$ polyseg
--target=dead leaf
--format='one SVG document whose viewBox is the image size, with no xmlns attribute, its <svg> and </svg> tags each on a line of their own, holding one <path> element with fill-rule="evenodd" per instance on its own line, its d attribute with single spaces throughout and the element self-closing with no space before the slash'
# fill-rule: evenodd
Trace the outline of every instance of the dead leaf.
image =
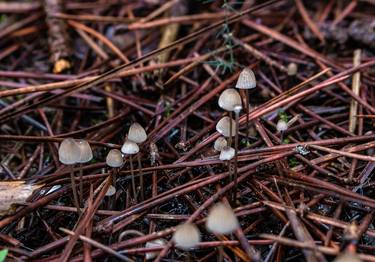
<svg viewBox="0 0 375 262">
<path fill-rule="evenodd" d="M 27 184 L 23 181 L 0 181 L 0 215 L 6 215 L 12 212 L 15 204 L 22 204 L 26 203 L 27 198 L 31 196 L 34 190 L 41 188 L 44 185 Z"/>
</svg>

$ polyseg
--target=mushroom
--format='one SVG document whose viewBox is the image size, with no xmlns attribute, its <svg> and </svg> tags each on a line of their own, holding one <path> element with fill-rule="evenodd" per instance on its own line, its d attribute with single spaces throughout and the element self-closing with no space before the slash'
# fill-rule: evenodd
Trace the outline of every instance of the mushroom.
<svg viewBox="0 0 375 262">
<path fill-rule="evenodd" d="M 80 202 L 82 205 L 83 201 L 83 175 L 82 164 L 85 163 L 86 163 L 92 160 L 93 156 L 92 150 L 89 143 L 86 140 L 82 139 L 79 139 L 75 140 L 80 150 L 80 157 L 78 161 L 79 165 L 79 171 L 80 173 L 79 178 L 80 182 L 79 182 Z"/>
<path fill-rule="evenodd" d="M 134 172 L 133 163 L 132 159 L 132 155 L 136 154 L 139 152 L 139 148 L 137 144 L 134 142 L 128 139 L 127 138 L 121 148 L 121 152 L 124 154 L 129 155 L 131 176 L 132 182 L 132 188 L 133 192 L 134 200 L 136 200 L 136 190 Z"/>
<path fill-rule="evenodd" d="M 79 204 L 78 199 L 77 191 L 75 181 L 73 165 L 76 163 L 80 160 L 81 151 L 80 153 L 80 148 L 75 140 L 71 138 L 65 138 L 61 143 L 58 150 L 59 161 L 63 164 L 71 167 L 70 177 L 73 194 L 74 203 L 77 209 L 79 216 L 81 212 Z"/>
<path fill-rule="evenodd" d="M 241 107 L 241 98 L 239 94 L 235 89 L 230 88 L 225 90 L 221 93 L 221 94 L 218 101 L 218 105 L 223 109 L 229 112 L 229 117 L 232 118 L 232 113 L 240 105 Z M 234 124 L 231 121 L 229 122 L 230 126 L 229 130 L 231 131 L 232 130 L 232 126 L 230 125 Z M 229 135 L 229 145 L 231 145 L 231 139 L 232 135 Z"/>
<path fill-rule="evenodd" d="M 235 149 L 231 147 L 227 146 L 226 146 L 221 150 L 219 158 L 222 161 L 230 161 L 235 155 Z"/>
<path fill-rule="evenodd" d="M 106 194 L 104 195 L 110 197 L 114 195 L 115 195 L 116 191 L 116 188 L 114 186 L 110 185 L 108 188 Z"/>
<path fill-rule="evenodd" d="M 246 119 L 246 139 L 248 139 L 249 133 L 249 114 L 250 108 L 249 103 L 250 105 L 249 96 L 249 89 L 254 89 L 256 86 L 256 79 L 253 71 L 249 68 L 244 68 L 240 74 L 237 81 L 236 86 L 237 89 L 244 89 L 245 91 L 245 99 Z"/>
<path fill-rule="evenodd" d="M 235 121 L 231 118 L 227 116 L 225 116 L 221 118 L 216 125 L 216 130 L 225 137 L 230 137 L 234 135 L 236 130 L 235 125 Z"/>
<path fill-rule="evenodd" d="M 297 74 L 298 70 L 298 65 L 296 63 L 292 62 L 288 64 L 287 68 L 287 72 L 288 76 L 295 76 Z"/>
<path fill-rule="evenodd" d="M 128 139 L 138 144 L 145 142 L 147 139 L 147 135 L 145 129 L 138 123 L 133 123 L 130 127 L 128 133 Z M 144 198 L 143 178 L 142 165 L 141 161 L 140 154 L 137 154 L 137 158 L 139 171 L 140 183 L 140 190 L 141 200 L 145 199 Z"/>
<path fill-rule="evenodd" d="M 221 152 L 223 148 L 227 146 L 228 144 L 226 139 L 224 139 L 226 138 L 221 136 L 217 138 L 214 143 L 214 149 L 219 152 Z"/>
<path fill-rule="evenodd" d="M 240 104 L 241 106 L 241 98 L 237 90 L 233 89 L 234 88 L 230 88 L 225 90 L 224 90 L 219 97 L 218 104 L 221 108 L 229 112 L 235 111 L 235 106 L 239 105 Z"/>
<path fill-rule="evenodd" d="M 130 127 L 128 133 L 128 139 L 138 144 L 145 142 L 147 139 L 147 135 L 144 128 L 138 123 L 133 123 Z"/>
<path fill-rule="evenodd" d="M 226 161 L 227 163 L 228 170 L 229 174 L 229 180 L 232 181 L 233 181 L 233 177 L 231 169 L 231 160 L 235 155 L 235 149 L 231 148 L 233 147 L 225 146 L 221 151 L 219 157 L 220 160 L 222 161 Z"/>
<path fill-rule="evenodd" d="M 207 230 L 213 233 L 218 234 L 230 234 L 232 233 L 239 227 L 239 223 L 232 209 L 228 206 L 222 203 L 217 203 L 210 209 L 206 222 L 206 226 Z"/>
<path fill-rule="evenodd" d="M 164 239 L 156 239 L 151 241 L 150 241 L 146 243 L 145 247 L 148 248 L 163 247 L 167 245 L 167 241 Z M 145 257 L 146 260 L 150 260 L 156 258 L 159 254 L 161 252 L 157 251 L 153 251 L 151 252 L 146 252 Z"/>
<path fill-rule="evenodd" d="M 276 125 L 276 128 L 279 133 L 280 133 L 280 138 L 282 144 L 283 142 L 283 137 L 285 132 L 288 128 L 288 123 L 283 119 L 279 119 Z"/>
<path fill-rule="evenodd" d="M 176 246 L 181 249 L 186 250 L 193 248 L 198 245 L 201 240 L 201 238 L 199 230 L 194 224 L 187 222 L 183 224 L 182 224 L 177 227 L 175 232 L 173 236 L 173 240 Z"/>
<path fill-rule="evenodd" d="M 234 182 L 233 195 L 232 200 L 235 200 L 237 189 L 238 170 L 238 147 L 239 133 L 238 135 L 239 129 L 239 114 L 242 109 L 242 108 L 241 104 L 239 104 L 234 107 L 235 117 L 236 126 L 235 131 L 236 129 L 235 136 L 235 156 L 234 178 Z"/>
<path fill-rule="evenodd" d="M 118 171 L 118 170 L 123 164 L 124 163 L 122 153 L 117 149 L 113 149 L 109 151 L 106 157 L 106 163 L 109 167 L 113 168 L 112 177 L 112 183 L 115 187 L 116 183 L 116 179 Z"/>
</svg>

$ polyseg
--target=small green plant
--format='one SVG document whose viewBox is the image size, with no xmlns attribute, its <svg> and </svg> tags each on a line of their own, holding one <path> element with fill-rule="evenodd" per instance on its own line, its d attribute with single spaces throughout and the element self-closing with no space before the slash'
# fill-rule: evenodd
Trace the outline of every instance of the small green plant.
<svg viewBox="0 0 375 262">
<path fill-rule="evenodd" d="M 220 73 L 224 74 L 228 72 L 233 72 L 235 68 L 240 66 L 236 61 L 233 50 L 235 46 L 234 42 L 232 38 L 232 33 L 227 20 L 229 16 L 229 12 L 236 12 L 234 6 L 237 5 L 242 4 L 242 1 L 235 2 L 230 4 L 227 0 L 224 0 L 222 7 L 226 15 L 226 21 L 221 30 L 217 33 L 216 38 L 223 38 L 224 42 L 224 46 L 227 47 L 228 53 L 221 58 L 216 58 L 216 60 L 206 62 L 216 68 Z M 208 3 L 211 1 L 205 1 L 202 3 Z"/>
<path fill-rule="evenodd" d="M 278 113 L 278 115 L 279 119 L 284 121 L 287 122 L 288 122 L 289 118 L 287 114 L 284 110 L 280 110 Z"/>
<path fill-rule="evenodd" d="M 289 165 L 291 168 L 295 167 L 299 164 L 298 160 L 294 157 L 293 157 L 289 159 Z"/>
</svg>

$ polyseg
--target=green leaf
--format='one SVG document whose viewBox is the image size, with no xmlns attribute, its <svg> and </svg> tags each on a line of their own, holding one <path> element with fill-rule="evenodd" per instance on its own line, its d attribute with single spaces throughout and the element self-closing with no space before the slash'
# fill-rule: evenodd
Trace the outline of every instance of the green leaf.
<svg viewBox="0 0 375 262">
<path fill-rule="evenodd" d="M 8 252 L 8 250 L 6 249 L 2 250 L 0 252 L 0 262 L 4 262 L 7 256 Z"/>
</svg>

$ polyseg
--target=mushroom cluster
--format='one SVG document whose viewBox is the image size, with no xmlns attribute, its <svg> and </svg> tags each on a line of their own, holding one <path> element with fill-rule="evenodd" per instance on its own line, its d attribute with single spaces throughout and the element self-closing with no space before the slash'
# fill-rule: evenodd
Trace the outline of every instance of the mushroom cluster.
<svg viewBox="0 0 375 262">
<path fill-rule="evenodd" d="M 93 153 L 90 144 L 85 139 L 79 139 L 67 138 L 62 140 L 59 146 L 58 153 L 59 161 L 63 164 L 71 168 L 70 173 L 71 185 L 73 193 L 73 200 L 79 215 L 81 212 L 80 206 L 83 204 L 83 171 L 82 164 L 90 162 L 93 158 Z M 146 141 L 147 137 L 145 129 L 139 123 L 133 123 L 130 127 L 125 141 L 121 148 L 121 151 L 114 149 L 109 151 L 106 157 L 106 163 L 108 167 L 112 168 L 111 176 L 112 182 L 108 195 L 113 195 L 116 191 L 116 177 L 119 169 L 123 166 L 124 162 L 123 155 L 129 155 L 132 180 L 132 185 L 134 197 L 136 200 L 136 190 L 133 165 L 132 156 L 137 154 L 138 158 L 138 164 L 140 175 L 141 198 L 143 199 L 143 179 L 140 155 L 138 154 L 140 150 L 138 145 Z M 79 179 L 79 198 L 78 195 L 76 181 L 74 173 L 74 165 L 79 164 L 79 170 L 80 174 Z"/>
<path fill-rule="evenodd" d="M 243 107 L 240 93 L 235 88 L 228 88 L 221 93 L 218 100 L 219 107 L 228 112 L 229 116 L 225 116 L 220 119 L 216 125 L 216 129 L 223 137 L 218 137 L 214 144 L 214 149 L 220 152 L 219 160 L 223 161 L 227 161 L 228 165 L 229 174 L 231 182 L 234 181 L 233 199 L 235 198 L 237 185 L 237 163 L 239 132 L 239 116 Z M 249 89 L 252 89 L 256 87 L 256 81 L 255 76 L 252 70 L 248 68 L 244 68 L 240 74 L 235 87 L 240 90 L 245 91 L 244 103 L 246 110 L 246 140 L 249 135 Z M 232 158 L 234 158 L 234 178 L 230 167 Z M 235 137 L 234 142 L 234 149 L 232 146 L 232 140 L 233 136 Z M 235 112 L 235 120 L 233 120 L 232 113 Z M 225 138 L 229 138 L 227 142 Z"/>
</svg>

